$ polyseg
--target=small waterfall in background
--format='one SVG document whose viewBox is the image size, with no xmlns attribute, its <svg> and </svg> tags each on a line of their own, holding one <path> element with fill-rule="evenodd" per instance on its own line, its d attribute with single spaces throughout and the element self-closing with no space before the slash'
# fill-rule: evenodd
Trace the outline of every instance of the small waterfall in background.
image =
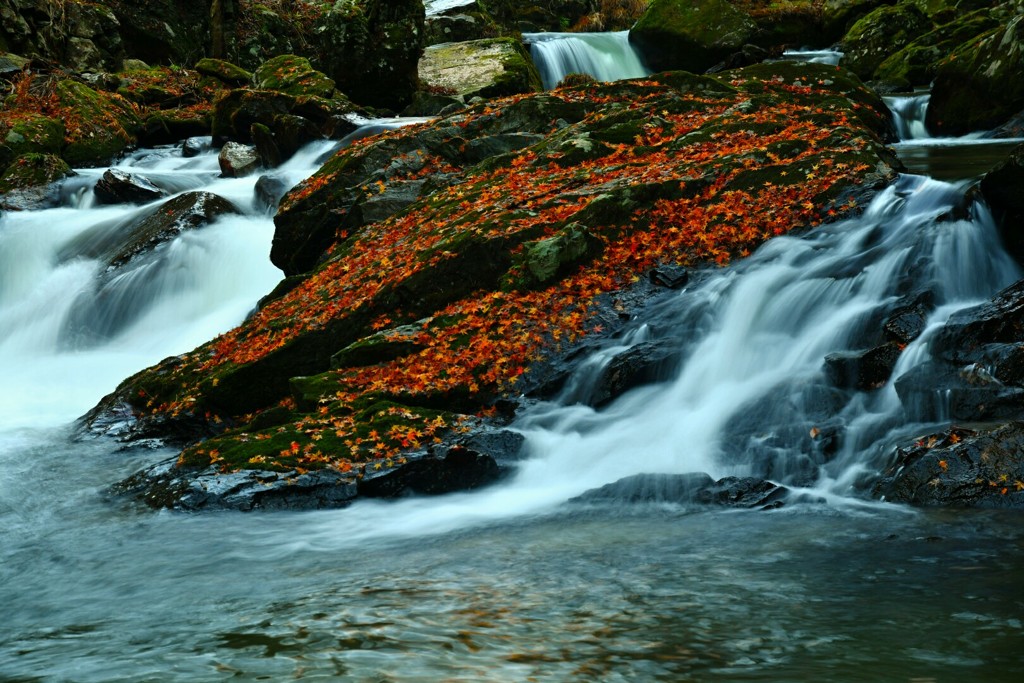
<svg viewBox="0 0 1024 683">
<path fill-rule="evenodd" d="M 541 76 L 545 89 L 552 89 L 569 73 L 585 73 L 600 81 L 612 81 L 646 76 L 650 74 L 629 42 L 628 31 L 601 33 L 523 33 L 523 41 L 530 46 L 532 58 Z"/>
<path fill-rule="evenodd" d="M 786 60 L 832 65 L 838 65 L 845 54 L 833 49 L 813 50 L 807 50 L 788 50 L 783 53 L 782 57 Z"/>
<path fill-rule="evenodd" d="M 909 96 L 888 96 L 883 99 L 892 112 L 898 135 L 901 141 L 928 139 L 932 137 L 926 128 L 925 119 L 930 98 L 930 93 L 926 93 Z"/>
</svg>

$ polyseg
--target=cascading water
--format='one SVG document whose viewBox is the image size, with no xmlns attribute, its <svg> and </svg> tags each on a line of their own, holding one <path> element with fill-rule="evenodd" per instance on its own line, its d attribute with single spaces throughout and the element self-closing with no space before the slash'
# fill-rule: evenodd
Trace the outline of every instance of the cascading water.
<svg viewBox="0 0 1024 683">
<path fill-rule="evenodd" d="M 93 207 L 94 170 L 69 183 L 65 207 L 0 216 L 0 603 L 0 679 L 91 682 L 289 679 L 423 681 L 427 680 L 841 680 L 855 670 L 878 680 L 1019 680 L 1024 545 L 1018 516 L 908 513 L 888 506 L 793 506 L 773 514 L 725 514 L 668 508 L 588 508 L 563 504 L 581 491 L 636 472 L 754 473 L 805 486 L 836 500 L 850 493 L 884 456 L 883 449 L 907 429 L 891 384 L 864 395 L 831 387 L 821 371 L 825 354 L 862 347 L 884 313 L 915 291 L 929 291 L 935 305 L 924 334 L 902 352 L 894 377 L 926 359 L 929 337 L 952 311 L 985 298 L 1020 274 L 999 247 L 985 206 L 965 202 L 964 185 L 908 176 L 878 196 L 862 215 L 797 237 L 777 238 L 734 269 L 696 274 L 688 289 L 651 303 L 649 314 L 582 364 L 560 400 L 535 406 L 513 426 L 528 438 L 528 459 L 514 478 L 487 491 L 315 512 L 188 515 L 152 513 L 102 495 L 106 486 L 145 465 L 174 455 L 169 448 L 118 453 L 105 439 L 72 441 L 64 424 L 88 408 L 124 376 L 166 355 L 189 349 L 239 320 L 279 276 L 266 260 L 272 225 L 251 203 L 254 179 L 218 180 L 213 156 L 184 160 L 172 150 L 141 152 L 121 164 L 173 192 L 204 188 L 231 199 L 244 213 L 181 236 L 153 254 L 169 277 L 140 277 L 127 288 L 148 291 L 147 303 L 105 339 L 68 340 L 67 314 L 105 273 L 89 247 L 152 207 Z M 637 343 L 665 339 L 677 348 L 676 372 L 599 410 L 585 406 L 603 364 Z M 329 146 L 304 150 L 282 170 L 290 183 L 309 173 Z M 838 447 L 825 454 L 807 434 L 809 425 L 838 437 Z"/>
<path fill-rule="evenodd" d="M 650 74 L 629 42 L 628 31 L 600 33 L 525 33 L 522 40 L 530 46 L 532 57 L 546 89 L 552 89 L 569 73 L 585 73 L 600 81 L 611 81 L 645 76 Z"/>
<path fill-rule="evenodd" d="M 901 97 L 892 96 L 883 98 L 885 102 L 892 112 L 894 121 L 900 140 L 905 141 L 919 139 L 926 139 L 931 137 L 925 125 L 925 118 L 930 97 L 930 92 L 911 96 Z"/>
</svg>

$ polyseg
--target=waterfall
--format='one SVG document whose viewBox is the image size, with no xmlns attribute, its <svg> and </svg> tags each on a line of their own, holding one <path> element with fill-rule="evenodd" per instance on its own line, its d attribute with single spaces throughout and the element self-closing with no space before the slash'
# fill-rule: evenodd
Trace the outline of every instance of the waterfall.
<svg viewBox="0 0 1024 683">
<path fill-rule="evenodd" d="M 590 75 L 600 81 L 611 81 L 645 76 L 650 74 L 629 42 L 628 31 L 603 33 L 523 33 L 523 41 L 531 47 L 531 54 L 546 89 L 552 89 L 569 73 L 582 73 Z"/>
<path fill-rule="evenodd" d="M 728 269 L 710 271 L 650 310 L 580 366 L 561 397 L 530 407 L 511 427 L 525 437 L 524 461 L 511 481 L 486 491 L 391 503 L 359 502 L 352 509 L 365 531 L 345 527 L 345 543 L 381 536 L 437 533 L 511 517 L 551 512 L 583 492 L 634 474 L 707 472 L 714 477 L 751 476 L 766 478 L 837 502 L 859 500 L 865 483 L 879 472 L 897 440 L 939 425 L 945 417 L 937 409 L 927 423 L 908 424 L 892 382 L 927 357 L 928 341 L 954 311 L 978 304 L 1022 276 L 1019 268 L 1002 249 L 990 211 L 976 200 L 963 212 L 968 182 L 949 183 L 907 174 L 873 199 L 861 216 L 818 228 L 805 236 L 776 237 L 744 261 Z M 824 360 L 830 353 L 859 351 L 877 345 L 880 322 L 898 306 L 918 297 L 934 302 L 924 333 L 904 349 L 888 383 L 870 393 L 838 388 L 828 379 Z M 676 367 L 662 382 L 633 389 L 606 407 L 591 408 L 586 393 L 608 360 L 634 345 L 659 339 L 678 348 Z M 339 521 L 335 516 L 317 533 L 332 540 Z M 830 448 L 817 433 L 832 436 Z"/>
<path fill-rule="evenodd" d="M 832 65 L 834 66 L 839 64 L 844 56 L 844 53 L 832 49 L 814 50 L 806 49 L 808 50 L 788 50 L 783 53 L 783 59 L 787 60 Z"/>
<path fill-rule="evenodd" d="M 883 98 L 886 104 L 892 112 L 898 135 L 901 141 L 917 140 L 931 138 L 925 125 L 925 118 L 930 97 L 930 92 L 911 96 L 899 97 L 893 96 Z"/>
<path fill-rule="evenodd" d="M 0 371 L 6 389 L 0 399 L 0 429 L 61 425 L 80 415 L 130 374 L 169 355 L 186 352 L 240 322 L 258 300 L 276 284 L 282 275 L 267 259 L 273 232 L 272 220 L 252 204 L 257 177 L 220 179 L 216 151 L 185 159 L 177 147 L 140 151 L 121 161 L 117 167 L 143 176 L 172 195 L 188 190 L 207 190 L 231 201 L 242 213 L 222 216 L 204 228 L 187 232 L 111 274 L 97 254 L 101 246 L 125 242 L 140 219 L 153 212 L 165 199 L 145 206 L 126 205 L 94 206 L 92 188 L 105 169 L 82 169 L 63 185 L 64 205 L 39 211 L 9 212 L 0 217 Z M 328 141 L 307 146 L 276 172 L 289 186 L 315 172 L 320 156 L 338 143 Z M 83 337 L 72 322 L 85 316 L 97 332 Z"/>
</svg>

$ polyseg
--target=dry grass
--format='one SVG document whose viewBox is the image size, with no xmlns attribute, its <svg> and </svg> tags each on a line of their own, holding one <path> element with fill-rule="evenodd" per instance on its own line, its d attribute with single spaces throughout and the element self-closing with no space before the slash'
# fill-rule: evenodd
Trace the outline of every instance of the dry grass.
<svg viewBox="0 0 1024 683">
<path fill-rule="evenodd" d="M 573 27 L 573 31 L 582 32 L 624 30 L 630 28 L 647 8 L 651 0 L 602 0 L 598 11 L 584 17 Z"/>
</svg>

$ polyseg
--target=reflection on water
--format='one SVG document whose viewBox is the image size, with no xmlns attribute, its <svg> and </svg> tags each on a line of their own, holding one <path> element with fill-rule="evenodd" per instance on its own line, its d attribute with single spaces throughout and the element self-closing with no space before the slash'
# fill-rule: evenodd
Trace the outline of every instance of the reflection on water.
<svg viewBox="0 0 1024 683">
<path fill-rule="evenodd" d="M 930 140 L 900 143 L 893 146 L 910 173 L 929 175 L 938 180 L 949 181 L 979 177 L 992 169 L 1007 158 L 1012 150 L 1022 143 L 1021 139 L 998 140 L 994 139 L 934 139 Z"/>
<path fill-rule="evenodd" d="M 0 471 L 25 483 L 24 469 L 43 468 L 34 486 L 6 487 L 0 509 L 0 605 L 0 680 L 167 681 L 281 679 L 379 681 L 950 680 L 1017 681 L 1024 672 L 1024 588 L 1018 572 L 1024 564 L 1024 529 L 1018 515 L 987 513 L 918 513 L 886 508 L 854 512 L 814 506 L 769 513 L 725 513 L 662 507 L 634 509 L 566 508 L 560 513 L 423 539 L 323 546 L 301 545 L 304 529 L 335 520 L 342 539 L 353 522 L 344 512 L 264 514 L 156 515 L 96 495 L 104 483 L 139 466 L 138 456 L 105 452 L 99 443 L 60 447 L 25 434 L 20 443 L 3 443 Z"/>
</svg>

